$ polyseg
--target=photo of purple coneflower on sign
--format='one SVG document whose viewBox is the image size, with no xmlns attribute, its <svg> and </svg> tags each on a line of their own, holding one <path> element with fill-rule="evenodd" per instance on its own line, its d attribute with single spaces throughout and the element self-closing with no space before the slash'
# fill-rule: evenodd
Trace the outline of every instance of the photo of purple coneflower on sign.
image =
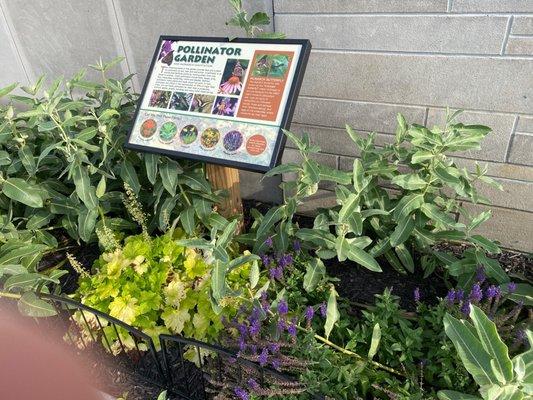
<svg viewBox="0 0 533 400">
<path fill-rule="evenodd" d="M 219 89 L 219 93 L 237 95 L 241 93 L 243 87 L 243 83 L 249 63 L 249 60 L 235 59 L 229 59 L 226 64 L 224 72 Z"/>
</svg>

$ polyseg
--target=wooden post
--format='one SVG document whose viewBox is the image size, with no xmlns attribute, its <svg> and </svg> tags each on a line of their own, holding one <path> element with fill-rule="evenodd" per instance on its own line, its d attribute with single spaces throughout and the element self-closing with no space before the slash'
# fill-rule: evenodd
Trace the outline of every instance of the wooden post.
<svg viewBox="0 0 533 400">
<path fill-rule="evenodd" d="M 223 216 L 227 218 L 237 216 L 237 215 L 242 216 L 243 212 L 243 208 L 240 190 L 239 172 L 237 169 L 211 164 L 206 164 L 207 177 L 214 190 L 226 190 L 228 194 L 218 206 L 218 212 Z"/>
</svg>

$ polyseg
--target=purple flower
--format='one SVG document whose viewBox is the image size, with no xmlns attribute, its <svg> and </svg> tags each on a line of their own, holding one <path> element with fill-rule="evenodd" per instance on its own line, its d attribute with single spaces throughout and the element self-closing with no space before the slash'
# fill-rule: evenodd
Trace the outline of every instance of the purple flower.
<svg viewBox="0 0 533 400">
<path fill-rule="evenodd" d="M 526 341 L 526 334 L 524 330 L 518 330 L 515 335 L 515 342 L 516 344 L 525 343 Z"/>
<path fill-rule="evenodd" d="M 243 400 L 249 400 L 249 397 L 248 392 L 243 389 L 243 388 L 238 387 L 234 389 L 234 392 L 238 399 Z"/>
<path fill-rule="evenodd" d="M 466 316 L 468 316 L 470 312 L 470 300 L 469 302 L 468 300 L 464 302 L 461 308 L 461 312 Z"/>
<path fill-rule="evenodd" d="M 271 258 L 267 255 L 266 254 L 261 256 L 261 259 L 264 266 L 267 267 L 269 266 L 271 262 Z"/>
<path fill-rule="evenodd" d="M 305 318 L 308 324 L 310 324 L 314 316 L 314 314 L 315 312 L 313 307 L 312 306 L 308 306 L 305 311 Z"/>
<path fill-rule="evenodd" d="M 259 389 L 260 386 L 259 385 L 253 378 L 249 378 L 247 382 L 249 388 L 253 390 L 255 390 Z"/>
<path fill-rule="evenodd" d="M 325 302 L 324 302 L 320 304 L 319 309 L 320 313 L 323 318 L 325 318 L 327 314 L 327 306 Z"/>
<path fill-rule="evenodd" d="M 266 291 L 262 291 L 264 292 L 261 292 L 260 300 L 262 308 L 266 311 L 270 306 L 268 302 L 268 295 Z"/>
<path fill-rule="evenodd" d="M 243 352 L 246 350 L 246 343 L 245 338 L 241 336 L 240 338 L 239 336 L 239 349 L 242 353 Z"/>
<path fill-rule="evenodd" d="M 293 243 L 293 248 L 295 252 L 300 252 L 301 250 L 301 244 L 299 240 L 295 240 Z"/>
<path fill-rule="evenodd" d="M 417 286 L 417 289 L 416 287 L 413 293 L 414 301 L 418 303 L 419 301 L 420 303 L 420 290 Z"/>
<path fill-rule="evenodd" d="M 456 300 L 459 301 L 463 300 L 464 296 L 464 290 L 462 289 L 457 289 L 456 294 Z"/>
<path fill-rule="evenodd" d="M 260 366 L 264 367 L 267 364 L 268 360 L 268 352 L 267 348 L 263 348 L 258 358 L 258 363 L 259 361 Z"/>
<path fill-rule="evenodd" d="M 281 334 L 285 329 L 286 327 L 286 325 L 285 321 L 280 319 L 277 323 L 277 327 Z"/>
<path fill-rule="evenodd" d="M 496 297 L 499 297 L 501 293 L 499 287 L 492 285 L 486 290 L 486 296 L 488 300 L 490 300 Z"/>
<path fill-rule="evenodd" d="M 272 279 L 281 280 L 283 276 L 283 270 L 279 267 L 274 267 L 269 270 L 270 278 Z"/>
<path fill-rule="evenodd" d="M 281 299 L 278 305 L 277 309 L 279 314 L 282 315 L 286 315 L 288 312 L 288 305 L 286 301 L 287 300 Z"/>
<path fill-rule="evenodd" d="M 291 254 L 286 254 L 282 256 L 279 261 L 279 267 L 283 269 L 284 268 L 292 264 L 293 262 L 293 258 Z"/>
<path fill-rule="evenodd" d="M 276 370 L 280 370 L 280 361 L 277 359 L 273 359 L 271 362 L 272 367 Z"/>
<path fill-rule="evenodd" d="M 279 352 L 280 351 L 280 347 L 279 343 L 270 343 L 269 345 L 269 349 L 272 354 L 275 354 Z"/>
<path fill-rule="evenodd" d="M 483 293 L 479 283 L 475 283 L 477 284 L 474 284 L 470 293 L 470 301 L 475 304 L 482 300 L 483 296 Z"/>
<path fill-rule="evenodd" d="M 293 322 L 288 326 L 287 330 L 290 336 L 295 337 L 296 337 L 297 333 L 297 328 L 294 322 Z"/>
<path fill-rule="evenodd" d="M 273 245 L 273 241 L 271 236 L 270 236 L 265 240 L 265 243 L 268 247 L 272 247 Z"/>
<path fill-rule="evenodd" d="M 245 336 L 247 332 L 247 328 L 246 325 L 242 324 L 238 324 L 237 327 L 238 330 L 241 336 Z"/>
<path fill-rule="evenodd" d="M 448 305 L 450 306 L 454 304 L 456 297 L 456 293 L 454 289 L 450 289 L 447 294 L 446 299 Z"/>
<path fill-rule="evenodd" d="M 508 293 L 511 294 L 515 292 L 517 287 L 516 283 L 514 282 L 510 282 L 508 285 Z"/>
<path fill-rule="evenodd" d="M 261 328 L 261 324 L 259 320 L 257 319 L 253 319 L 251 323 L 249 328 L 249 332 L 251 336 L 255 336 L 259 333 Z"/>
<path fill-rule="evenodd" d="M 481 266 L 477 269 L 476 274 L 476 281 L 481 284 L 482 283 L 486 280 L 486 276 L 484 267 L 482 266 Z"/>
</svg>

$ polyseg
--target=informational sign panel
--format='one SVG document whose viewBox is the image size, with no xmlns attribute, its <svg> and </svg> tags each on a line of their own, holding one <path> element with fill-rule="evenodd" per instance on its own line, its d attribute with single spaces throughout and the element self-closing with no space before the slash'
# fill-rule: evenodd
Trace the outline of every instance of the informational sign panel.
<svg viewBox="0 0 533 400">
<path fill-rule="evenodd" d="M 162 36 L 159 40 L 141 96 L 135 116 L 135 122 L 127 140 L 126 147 L 139 150 L 159 153 L 179 158 L 195 159 L 242 169 L 265 172 L 279 163 L 286 137 L 281 131 L 289 126 L 311 47 L 308 40 L 235 39 Z"/>
</svg>

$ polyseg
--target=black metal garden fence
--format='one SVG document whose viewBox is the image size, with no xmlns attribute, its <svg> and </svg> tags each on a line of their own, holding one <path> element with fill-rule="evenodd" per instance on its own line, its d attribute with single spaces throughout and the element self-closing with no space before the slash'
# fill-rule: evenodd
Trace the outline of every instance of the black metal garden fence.
<svg viewBox="0 0 533 400">
<path fill-rule="evenodd" d="M 105 352 L 118 355 L 136 380 L 167 390 L 168 397 L 189 400 L 206 400 L 212 398 L 214 394 L 227 392 L 234 395 L 236 389 L 243 388 L 267 395 L 272 392 L 271 387 L 275 386 L 289 392 L 298 390 L 301 386 L 294 378 L 270 368 L 264 367 L 253 361 L 239 357 L 231 351 L 222 347 L 179 336 L 160 335 L 158 347 L 149 335 L 107 314 L 87 306 L 70 298 L 41 293 L 39 297 L 51 303 L 57 312 L 57 316 L 35 319 L 38 324 L 49 331 L 59 331 L 57 340 L 69 342 L 81 354 L 85 351 L 93 351 L 104 348 Z"/>
</svg>

